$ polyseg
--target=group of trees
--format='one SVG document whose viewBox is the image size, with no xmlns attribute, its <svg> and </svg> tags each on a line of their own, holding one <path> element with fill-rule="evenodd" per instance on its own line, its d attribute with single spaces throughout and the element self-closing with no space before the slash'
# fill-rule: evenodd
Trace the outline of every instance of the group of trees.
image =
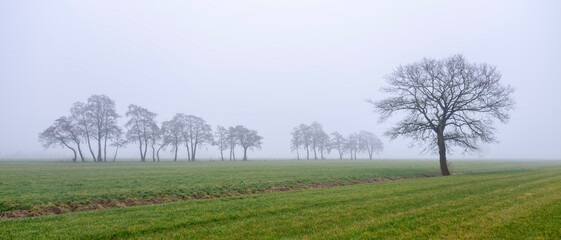
<svg viewBox="0 0 561 240">
<path fill-rule="evenodd" d="M 312 151 L 314 159 L 318 159 L 318 154 L 321 159 L 325 158 L 324 154 L 328 154 L 332 151 L 337 151 L 340 159 L 343 159 L 343 154 L 348 153 L 351 159 L 357 159 L 357 152 L 366 152 L 371 160 L 374 153 L 380 153 L 383 149 L 383 144 L 379 138 L 373 133 L 366 131 L 359 131 L 361 132 L 351 134 L 346 138 L 341 134 L 336 131 L 328 135 L 323 129 L 323 126 L 317 122 L 313 122 L 311 125 L 301 124 L 293 129 L 291 133 L 292 137 L 291 142 L 291 150 L 297 152 L 297 159 L 300 159 L 300 150 L 306 151 L 306 159 L 310 159 L 310 154 Z"/>
<path fill-rule="evenodd" d="M 216 128 L 215 137 L 216 141 L 215 142 L 218 147 L 220 151 L 221 160 L 224 161 L 224 151 L 229 149 L 229 160 L 235 160 L 235 147 L 238 146 L 242 147 L 243 151 L 243 160 L 247 160 L 247 150 L 257 149 L 261 148 L 261 143 L 262 137 L 258 135 L 257 131 L 248 129 L 242 125 L 238 125 L 238 126 L 226 128 L 222 126 L 217 126 Z"/>
<path fill-rule="evenodd" d="M 39 138 L 45 148 L 57 145 L 65 146 L 74 153 L 73 161 L 76 161 L 78 153 L 81 160 L 85 161 L 84 151 L 83 150 L 85 144 L 94 162 L 103 162 L 107 161 L 107 145 L 116 147 L 115 153 L 113 159 L 115 159 L 119 146 L 124 145 L 123 130 L 117 124 L 117 120 L 120 116 L 116 113 L 115 106 L 115 102 L 106 96 L 102 95 L 94 95 L 87 99 L 87 103 L 77 102 L 72 106 L 70 116 L 64 116 L 55 120 L 53 124 L 41 133 Z"/>
<path fill-rule="evenodd" d="M 145 108 L 132 104 L 128 106 L 128 110 L 124 116 L 128 119 L 125 125 L 125 130 L 119 126 L 117 120 L 121 117 L 116 111 L 114 101 L 105 95 L 92 95 L 86 103 L 78 102 L 72 106 L 70 116 L 64 116 L 56 119 L 52 125 L 39 134 L 39 139 L 45 148 L 53 146 L 62 146 L 71 150 L 74 154 L 73 161 L 80 157 L 81 161 L 86 161 L 83 149 L 86 145 L 94 162 L 107 162 L 107 146 L 114 147 L 113 162 L 116 158 L 119 148 L 131 144 L 137 144 L 141 162 L 146 161 L 148 151 L 150 147 L 153 161 L 160 161 L 160 151 L 167 148 L 173 153 L 175 162 L 178 157 L 178 150 L 182 147 L 186 148 L 188 161 L 195 161 L 197 150 L 204 146 L 215 145 L 220 149 L 222 162 L 224 160 L 223 150 L 230 149 L 230 160 L 235 160 L 235 147 L 241 147 L 244 153 L 243 160 L 247 160 L 247 151 L 261 147 L 262 139 L 255 130 L 251 130 L 241 125 L 234 127 L 226 128 L 218 126 L 214 135 L 211 126 L 203 119 L 196 116 L 177 113 L 172 119 L 159 124 L 156 119 L 157 114 Z"/>
<path fill-rule="evenodd" d="M 443 175 L 450 175 L 446 155 L 452 146 L 459 146 L 467 151 L 478 149 L 477 141 L 488 143 L 495 142 L 493 121 L 508 122 L 509 112 L 515 104 L 511 96 L 514 90 L 509 86 L 500 84 L 501 75 L 495 67 L 485 63 L 481 64 L 470 63 L 461 55 L 455 55 L 448 58 L 438 60 L 425 58 L 421 61 L 397 67 L 387 78 L 389 86 L 382 89 L 393 96 L 384 99 L 370 102 L 380 114 L 381 123 L 400 111 L 406 116 L 385 133 L 392 139 L 401 136 L 411 137 L 420 144 L 439 154 L 440 167 Z M 226 128 L 218 126 L 213 136 L 210 126 L 201 118 L 190 115 L 179 114 L 159 126 L 155 120 L 156 114 L 136 105 L 130 105 L 126 115 L 129 119 L 126 125 L 127 131 L 124 137 L 123 131 L 117 124 L 117 120 L 120 116 L 116 113 L 114 101 L 103 95 L 95 95 L 90 97 L 86 103 L 77 102 L 72 107 L 70 116 L 58 118 L 52 125 L 40 134 L 40 139 L 46 147 L 61 145 L 73 151 L 75 161 L 78 153 L 81 160 L 86 161 L 82 149 L 86 146 L 94 161 L 107 161 L 107 145 L 115 147 L 114 160 L 119 147 L 131 142 L 138 144 L 142 162 L 145 161 L 148 147 L 152 148 L 152 160 L 159 159 L 159 150 L 169 147 L 174 153 L 174 160 L 177 160 L 177 150 L 183 144 L 187 149 L 189 161 L 194 161 L 197 149 L 205 145 L 216 144 L 220 150 L 223 161 L 223 151 L 229 150 L 231 160 L 235 159 L 234 149 L 237 145 L 243 148 L 245 161 L 248 149 L 261 147 L 261 138 L 256 131 L 240 126 Z M 306 150 L 306 159 L 310 159 L 310 151 L 315 159 L 323 158 L 325 154 L 335 149 L 342 159 L 345 152 L 352 158 L 357 159 L 357 152 L 366 152 L 371 159 L 373 154 L 383 150 L 383 143 L 372 133 L 364 131 L 344 137 L 336 131 L 328 135 L 319 123 L 315 122 L 310 125 L 301 124 L 293 129 L 291 147 L 300 160 L 300 150 Z"/>
</svg>

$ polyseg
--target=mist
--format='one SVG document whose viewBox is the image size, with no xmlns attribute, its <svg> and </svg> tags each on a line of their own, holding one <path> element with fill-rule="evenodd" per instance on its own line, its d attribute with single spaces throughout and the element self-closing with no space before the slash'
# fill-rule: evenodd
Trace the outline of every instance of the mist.
<svg viewBox="0 0 561 240">
<path fill-rule="evenodd" d="M 383 134 L 399 117 L 378 124 L 379 116 L 367 99 L 379 100 L 387 96 L 379 90 L 386 85 L 385 77 L 400 65 L 420 60 L 425 57 L 442 58 L 461 53 L 471 62 L 493 64 L 502 74 L 501 82 L 516 88 L 513 97 L 517 104 L 507 124 L 496 124 L 498 144 L 482 144 L 480 151 L 464 155 L 461 149 L 452 152 L 451 158 L 516 159 L 559 159 L 561 155 L 558 137 L 561 132 L 561 95 L 557 93 L 561 87 L 561 21 L 559 1 L 480 1 L 458 2 L 436 1 L 411 2 L 407 1 L 177 1 L 67 1 L 52 2 L 6 1 L 0 3 L 0 104 L 0 158 L 70 158 L 70 152 L 61 148 L 43 150 L 37 135 L 59 117 L 68 115 L 72 104 L 95 94 L 104 94 L 115 100 L 118 113 L 123 117 L 129 104 L 136 104 L 156 113 L 158 122 L 169 120 L 178 112 L 201 117 L 214 127 L 242 125 L 255 130 L 263 137 L 262 149 L 250 153 L 250 158 L 286 159 L 297 156 L 290 149 L 290 131 L 300 123 L 321 122 L 326 132 L 338 131 L 344 135 L 365 130 L 380 136 L 385 148 L 376 158 L 435 158 L 435 154 L 420 154 L 421 148 L 410 148 L 411 139 L 401 138 L 391 141 Z M 213 145 L 199 153 L 199 158 L 218 159 L 220 153 Z M 119 156 L 123 158 L 138 158 L 135 145 L 129 145 Z M 180 150 L 180 158 L 186 158 L 186 150 Z M 124 117 L 118 120 L 121 127 L 127 121 Z M 172 154 L 167 150 L 163 157 L 170 158 Z"/>
</svg>

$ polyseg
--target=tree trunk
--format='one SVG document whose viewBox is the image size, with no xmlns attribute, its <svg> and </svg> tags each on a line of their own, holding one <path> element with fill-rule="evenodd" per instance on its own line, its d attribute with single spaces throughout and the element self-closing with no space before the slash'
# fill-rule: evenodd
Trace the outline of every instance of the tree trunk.
<svg viewBox="0 0 561 240">
<path fill-rule="evenodd" d="M 76 152 L 72 147 L 71 151 L 72 150 L 74 155 L 73 160 L 73 162 L 76 162 L 77 154 Z"/>
<path fill-rule="evenodd" d="M 156 158 L 155 153 L 156 150 L 155 149 L 154 144 L 151 145 L 152 149 L 152 156 L 153 162 L 156 162 Z"/>
<path fill-rule="evenodd" d="M 186 148 L 187 150 L 188 162 L 192 161 L 191 160 L 191 153 L 188 143 L 185 143 Z"/>
<path fill-rule="evenodd" d="M 159 153 L 161 149 L 162 149 L 164 145 L 161 145 L 158 149 L 156 153 L 158 163 L 159 161 L 160 163 L 160 158 Z"/>
<path fill-rule="evenodd" d="M 116 162 L 116 158 L 117 156 L 119 147 L 117 145 L 116 148 L 114 156 L 113 161 L 114 162 Z"/>
<path fill-rule="evenodd" d="M 196 144 L 192 144 L 192 152 L 191 161 L 194 162 L 195 160 L 196 153 L 197 147 L 196 149 L 197 144 L 195 143 Z"/>
<path fill-rule="evenodd" d="M 89 136 L 88 135 L 87 139 L 89 150 L 92 156 L 94 162 L 96 162 L 96 157 L 94 153 L 92 148 L 91 143 Z"/>
<path fill-rule="evenodd" d="M 306 159 L 309 160 L 309 147 L 307 144 L 306 149 Z"/>
<path fill-rule="evenodd" d="M 86 162 L 85 161 L 83 154 L 81 150 L 80 143 L 81 142 L 77 141 L 77 146 L 80 157 L 82 162 Z"/>
<path fill-rule="evenodd" d="M 247 161 L 247 148 L 244 148 L 244 155 L 243 160 L 246 161 Z"/>
<path fill-rule="evenodd" d="M 223 153 L 223 149 L 220 149 L 221 161 L 224 161 Z"/>
<path fill-rule="evenodd" d="M 296 148 L 297 154 L 297 160 L 300 160 L 299 149 L 299 147 Z"/>
<path fill-rule="evenodd" d="M 447 176 L 450 175 L 450 174 L 447 163 L 446 154 L 446 149 L 444 137 L 442 132 L 437 134 L 438 136 L 438 143 L 439 153 L 440 161 L 439 159 L 440 164 L 440 168 L 443 176 Z"/>
<path fill-rule="evenodd" d="M 313 147 L 314 157 L 315 160 L 317 160 L 317 154 L 316 147 Z"/>
<path fill-rule="evenodd" d="M 97 160 L 98 162 L 102 162 L 103 161 L 102 154 L 101 140 L 102 141 L 101 135 L 98 135 L 98 149 Z"/>
<path fill-rule="evenodd" d="M 178 145 L 176 143 L 175 148 L 175 149 L 174 153 L 175 151 L 174 156 L 174 162 L 178 161 L 177 160 Z"/>
<path fill-rule="evenodd" d="M 104 162 L 106 162 L 107 158 L 106 159 L 107 155 L 107 148 L 106 150 L 107 144 L 107 133 L 104 139 L 104 151 L 103 149 L 104 153 Z"/>
<path fill-rule="evenodd" d="M 143 156 L 142 143 L 141 139 L 139 137 L 139 151 L 141 159 L 141 162 L 144 162 L 145 160 Z"/>
<path fill-rule="evenodd" d="M 89 134 L 89 129 L 87 128 L 87 124 L 84 124 L 84 127 L 86 131 L 86 139 L 88 144 L 89 150 L 92 156 L 94 162 L 96 162 L 96 158 L 91 145 L 91 142 Z"/>
<path fill-rule="evenodd" d="M 69 146 L 66 142 L 62 141 L 63 144 L 68 148 L 72 150 L 74 155 L 73 160 L 73 162 L 76 162 L 77 155 L 75 149 Z"/>
<path fill-rule="evenodd" d="M 143 161 L 146 161 L 146 157 L 147 151 L 148 142 L 146 138 L 144 138 L 144 151 L 142 159 L 143 157 Z"/>
</svg>

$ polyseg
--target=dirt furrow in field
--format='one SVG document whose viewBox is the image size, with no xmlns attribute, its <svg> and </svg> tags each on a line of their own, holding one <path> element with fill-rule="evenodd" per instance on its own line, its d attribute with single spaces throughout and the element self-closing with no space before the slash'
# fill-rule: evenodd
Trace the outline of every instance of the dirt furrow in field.
<svg viewBox="0 0 561 240">
<path fill-rule="evenodd" d="M 19 209 L 4 213 L 0 217 L 0 219 L 9 219 L 61 214 L 75 212 L 114 208 L 119 208 L 142 205 L 157 204 L 187 200 L 205 199 L 236 196 L 265 193 L 288 191 L 309 189 L 324 188 L 359 184 L 392 181 L 415 178 L 421 178 L 441 176 L 440 173 L 436 175 L 426 175 L 402 177 L 403 176 L 393 177 L 385 177 L 368 179 L 356 180 L 345 182 L 340 182 L 336 181 L 323 183 L 318 183 L 294 186 L 277 186 L 259 190 L 235 191 L 221 193 L 205 194 L 195 194 L 187 196 L 175 196 L 153 197 L 138 199 L 119 199 L 91 200 L 85 203 L 65 203 L 61 202 L 54 204 L 48 204 L 37 206 L 31 209 Z"/>
</svg>

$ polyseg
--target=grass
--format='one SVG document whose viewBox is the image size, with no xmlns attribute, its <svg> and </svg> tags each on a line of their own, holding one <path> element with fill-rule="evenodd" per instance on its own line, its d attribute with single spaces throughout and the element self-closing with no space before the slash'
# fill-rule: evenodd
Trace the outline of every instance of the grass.
<svg viewBox="0 0 561 240">
<path fill-rule="evenodd" d="M 424 178 L 326 188 L 209 199 L 83 212 L 31 218 L 0 220 L 0 236 L 7 239 L 58 239 L 128 239 L 293 239 L 443 239 L 561 239 L 561 167 L 544 168 L 465 174 L 444 177 Z"/>
<path fill-rule="evenodd" d="M 26 209 L 32 212 L 71 203 L 86 204 L 96 201 L 110 200 L 164 198 L 189 198 L 196 195 L 224 196 L 263 191 L 275 187 L 293 187 L 336 182 L 347 185 L 353 181 L 386 177 L 406 177 L 436 174 L 439 172 L 437 164 L 431 161 L 260 161 L 238 162 L 202 162 L 190 163 L 180 162 L 140 163 L 109 163 L 105 164 L 85 163 L 31 162 L 0 162 L 0 215 L 16 210 Z M 529 162 L 475 162 L 456 162 L 453 166 L 456 172 L 471 172 L 520 168 L 529 166 Z M 551 164 L 546 162 L 532 164 Z"/>
</svg>

